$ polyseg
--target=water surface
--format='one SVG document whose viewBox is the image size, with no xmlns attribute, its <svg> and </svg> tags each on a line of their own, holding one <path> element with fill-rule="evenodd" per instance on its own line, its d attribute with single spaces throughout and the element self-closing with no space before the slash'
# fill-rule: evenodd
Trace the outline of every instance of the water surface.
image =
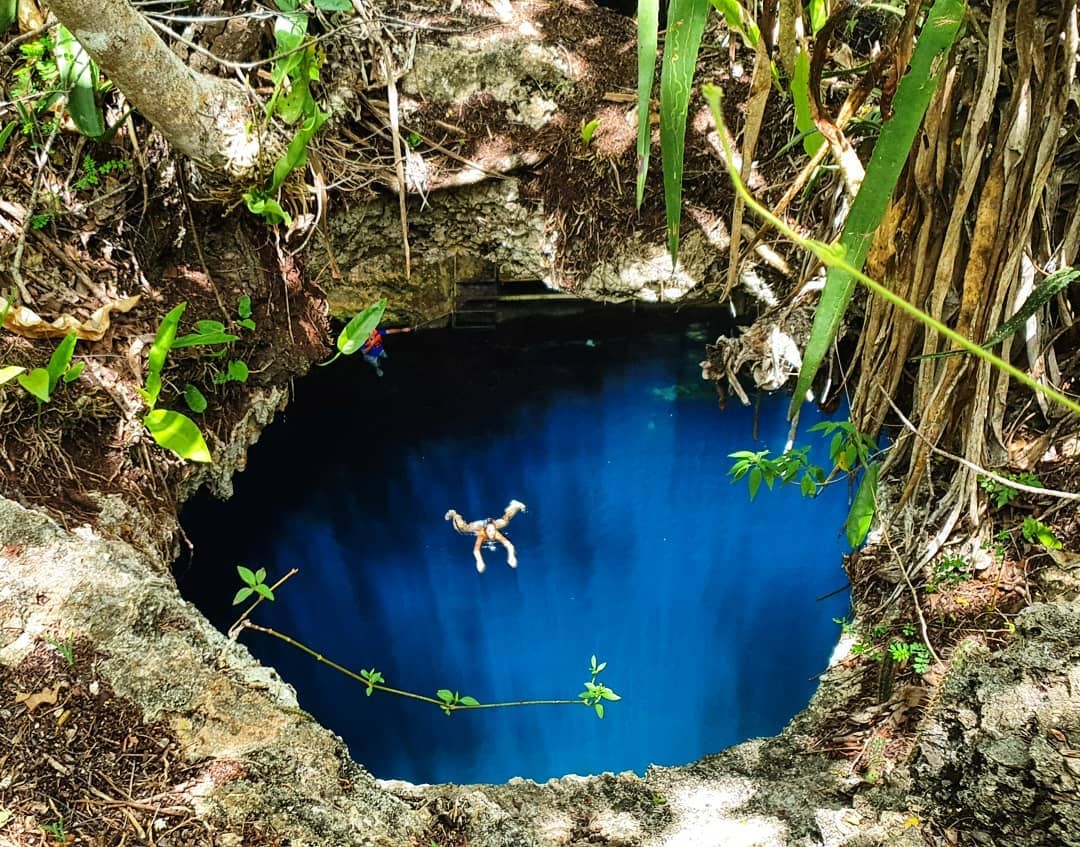
<svg viewBox="0 0 1080 847">
<path fill-rule="evenodd" d="M 844 584 L 839 534 L 848 494 L 839 486 L 810 503 L 793 490 L 762 492 L 751 505 L 744 482 L 732 486 L 726 475 L 734 449 L 783 449 L 785 398 L 764 401 L 755 442 L 752 411 L 731 405 L 722 413 L 698 366 L 709 329 L 698 325 L 656 330 L 630 319 L 602 334 L 552 338 L 550 330 L 501 329 L 498 334 L 391 336 L 382 380 L 363 361 L 342 361 L 297 383 L 297 400 L 255 447 L 229 504 L 200 499 L 185 509 L 184 524 L 197 553 L 176 568 L 182 589 L 223 629 L 234 616 L 235 564 L 267 568 L 272 580 L 293 566 L 301 572 L 255 619 L 296 636 L 329 658 L 353 668 L 377 668 L 391 685 L 428 694 L 445 687 L 487 701 L 576 696 L 582 690 L 592 653 L 609 664 L 601 678 L 624 698 L 610 705 L 603 721 L 582 707 L 547 707 L 444 714 L 429 705 L 383 695 L 365 697 L 357 684 L 274 640 L 249 632 L 244 641 L 298 689 L 301 705 L 346 739 L 353 757 L 379 777 L 424 782 L 504 781 L 516 774 L 536 779 L 688 762 L 750 737 L 772 734 L 806 704 L 836 638 L 834 618 L 846 612 L 847 596 L 814 600 Z M 487 571 L 480 576 L 473 567 L 472 538 L 456 535 L 442 517 L 452 507 L 470 520 L 500 513 L 512 497 L 529 506 L 505 530 L 517 548 L 519 569 L 508 569 L 502 549 L 485 553 Z"/>
</svg>

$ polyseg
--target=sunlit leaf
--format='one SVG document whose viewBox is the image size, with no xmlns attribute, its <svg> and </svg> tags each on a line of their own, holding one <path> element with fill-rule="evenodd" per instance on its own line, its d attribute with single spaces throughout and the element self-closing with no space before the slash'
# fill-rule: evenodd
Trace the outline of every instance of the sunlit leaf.
<svg viewBox="0 0 1080 847">
<path fill-rule="evenodd" d="M 797 130 L 802 133 L 807 133 L 803 138 L 803 148 L 808 155 L 813 156 L 826 140 L 817 132 L 811 113 L 809 90 L 810 59 L 808 54 L 805 50 L 801 50 L 796 54 L 794 74 L 791 83 L 791 91 L 795 113 L 795 122 Z"/>
<path fill-rule="evenodd" d="M 65 336 L 54 351 L 46 368 L 49 375 L 49 392 L 52 393 L 56 386 L 67 370 L 77 342 L 77 334 L 73 332 Z"/>
<path fill-rule="evenodd" d="M 459 701 L 461 705 L 470 706 L 478 706 L 479 702 L 474 698 L 470 696 L 463 696 Z"/>
<path fill-rule="evenodd" d="M 17 379 L 20 385 L 30 394 L 42 402 L 48 402 L 50 398 L 50 389 L 49 385 L 50 381 L 48 372 L 42 368 L 36 368 L 29 373 L 17 375 Z"/>
<path fill-rule="evenodd" d="M 236 569 L 238 574 L 244 583 L 252 587 L 260 581 L 256 579 L 254 572 L 250 569 L 244 566 L 237 566 Z"/>
<path fill-rule="evenodd" d="M 678 252 L 681 217 L 681 208 L 686 126 L 690 93 L 696 62 L 705 25 L 711 6 L 709 0 L 670 0 L 661 74 L 660 114 L 660 129 L 669 253 L 674 263 Z"/>
<path fill-rule="evenodd" d="M 237 605 L 241 603 L 253 594 L 253 589 L 249 587 L 244 587 L 239 589 L 233 599 L 232 605 Z"/>
<path fill-rule="evenodd" d="M 454 699 L 453 692 L 447 689 L 441 689 L 437 691 L 437 697 L 446 703 L 452 703 Z"/>
<path fill-rule="evenodd" d="M 19 366 L 6 366 L 4 367 L 0 367 L 0 385 L 8 382 L 24 372 L 26 368 Z"/>
<path fill-rule="evenodd" d="M 164 316 L 148 355 L 148 370 L 143 395 L 149 408 L 153 410 L 156 404 L 161 388 L 161 381 L 160 376 L 167 356 L 174 342 L 180 318 L 186 306 L 186 302 L 182 302 Z"/>
<path fill-rule="evenodd" d="M 180 413 L 171 410 L 155 409 L 147 414 L 142 420 L 156 442 L 161 446 L 174 452 L 182 458 L 190 461 L 208 463 L 213 460 L 199 428 L 191 419 Z"/>
<path fill-rule="evenodd" d="M 353 317 L 343 329 L 337 338 L 337 347 L 342 355 L 351 355 L 360 349 L 381 320 L 387 304 L 387 299 L 383 298 Z"/>
<path fill-rule="evenodd" d="M 861 188 L 853 203 L 839 241 L 850 265 L 861 269 L 875 232 L 880 223 L 945 64 L 941 59 L 950 50 L 961 23 L 965 4 L 964 0 L 937 0 L 929 12 L 912 55 L 908 71 L 901 79 L 893 102 L 894 114 L 884 125 L 869 162 Z M 829 269 L 789 410 L 789 419 L 795 418 L 832 344 L 850 300 L 855 281 L 846 271 L 834 266 Z"/>
<path fill-rule="evenodd" d="M 638 94 L 637 117 L 638 122 L 637 151 L 636 206 L 640 209 L 643 199 L 651 148 L 651 136 L 650 107 L 656 60 L 658 32 L 658 0 L 638 0 Z"/>
<path fill-rule="evenodd" d="M 63 375 L 63 381 L 66 383 L 71 383 L 79 377 L 85 368 L 85 362 L 78 362 L 67 369 Z"/>
</svg>

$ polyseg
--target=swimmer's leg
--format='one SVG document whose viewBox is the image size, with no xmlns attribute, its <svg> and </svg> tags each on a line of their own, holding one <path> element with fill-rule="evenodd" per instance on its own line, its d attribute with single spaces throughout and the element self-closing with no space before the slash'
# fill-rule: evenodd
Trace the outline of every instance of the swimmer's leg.
<svg viewBox="0 0 1080 847">
<path fill-rule="evenodd" d="M 507 563 L 512 568 L 517 568 L 517 562 L 515 548 L 508 538 L 507 538 L 496 530 L 495 536 L 495 540 L 499 541 L 507 550 L 508 558 Z"/>
<path fill-rule="evenodd" d="M 478 533 L 473 550 L 476 567 L 478 573 L 483 573 L 485 569 L 485 564 L 482 555 L 481 549 L 484 541 L 484 536 Z"/>
<path fill-rule="evenodd" d="M 506 526 L 513 517 L 518 513 L 526 510 L 525 504 L 517 500 L 511 500 L 511 501 L 504 512 L 503 516 L 495 521 L 496 527 L 500 529 Z"/>
<path fill-rule="evenodd" d="M 454 529 L 460 533 L 467 533 L 471 531 L 475 531 L 474 527 L 470 524 L 466 523 L 464 519 L 454 510 L 450 508 L 444 516 L 444 520 L 452 520 Z"/>
</svg>

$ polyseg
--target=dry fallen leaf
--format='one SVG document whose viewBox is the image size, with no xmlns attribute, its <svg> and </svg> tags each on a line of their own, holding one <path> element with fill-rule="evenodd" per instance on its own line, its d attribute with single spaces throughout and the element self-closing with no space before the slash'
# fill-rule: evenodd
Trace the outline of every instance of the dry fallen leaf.
<svg viewBox="0 0 1080 847">
<path fill-rule="evenodd" d="M 17 693 L 15 699 L 17 703 L 25 703 L 28 710 L 31 712 L 40 705 L 45 704 L 51 705 L 56 703 L 57 697 L 61 687 L 62 686 L 58 685 L 52 688 L 45 688 L 38 692 L 30 694 L 22 693 Z"/>
<path fill-rule="evenodd" d="M 80 322 L 76 317 L 69 315 L 62 315 L 51 321 L 47 321 L 28 308 L 22 305 L 11 308 L 6 317 L 3 326 L 13 332 L 24 337 L 36 339 L 62 337 L 74 331 L 80 340 L 99 341 L 109 327 L 109 317 L 111 312 L 128 312 L 139 302 L 140 294 L 129 298 L 108 303 L 96 310 L 86 322 Z"/>
</svg>

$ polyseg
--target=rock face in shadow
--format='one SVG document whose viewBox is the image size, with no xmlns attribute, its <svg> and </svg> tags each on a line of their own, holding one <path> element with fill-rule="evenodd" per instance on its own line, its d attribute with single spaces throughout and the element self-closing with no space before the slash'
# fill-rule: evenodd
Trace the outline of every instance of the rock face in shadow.
<svg viewBox="0 0 1080 847">
<path fill-rule="evenodd" d="M 957 654 L 933 713 L 924 725 L 911 771 L 914 787 L 926 796 L 942 819 L 972 817 L 998 846 L 1034 847 L 1080 843 L 1080 636 L 1080 608 L 1075 602 L 1037 604 L 1023 611 L 1016 620 L 1018 638 L 996 654 L 974 646 Z"/>
</svg>

